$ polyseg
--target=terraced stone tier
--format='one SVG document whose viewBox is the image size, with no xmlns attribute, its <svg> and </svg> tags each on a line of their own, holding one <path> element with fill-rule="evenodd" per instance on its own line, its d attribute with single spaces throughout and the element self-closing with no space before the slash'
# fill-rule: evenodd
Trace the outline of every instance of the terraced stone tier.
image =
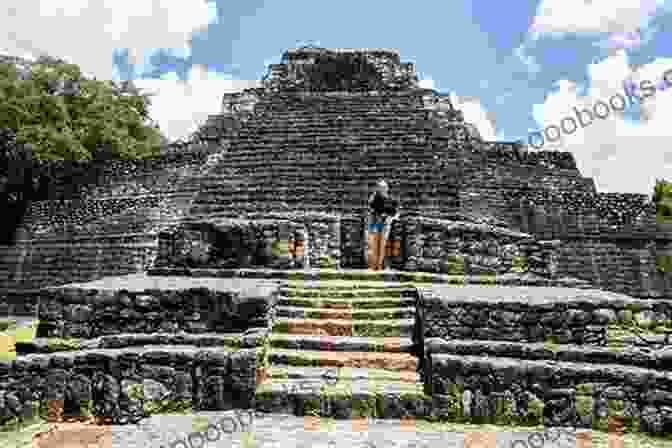
<svg viewBox="0 0 672 448">
<path fill-rule="evenodd" d="M 217 278 L 263 279 L 293 281 L 302 281 L 305 286 L 317 285 L 327 281 L 341 281 L 348 282 L 347 286 L 354 289 L 370 287 L 371 284 L 385 287 L 398 283 L 409 283 L 470 285 L 556 287 L 584 289 L 590 288 L 589 283 L 576 278 L 566 277 L 555 279 L 551 279 L 532 274 L 522 274 L 508 273 L 499 275 L 453 275 L 433 273 L 393 270 L 377 272 L 366 270 L 351 269 L 347 270 L 329 269 L 280 270 L 274 269 L 215 269 L 157 267 L 146 270 L 148 276 L 179 276 Z M 333 288 L 339 289 L 344 285 L 338 285 Z"/>
<path fill-rule="evenodd" d="M 477 418 L 485 422 L 493 420 L 497 414 L 509 415 L 511 419 L 515 418 L 555 425 L 602 428 L 606 429 L 610 422 L 635 430 L 659 434 L 669 434 L 672 429 L 672 378 L 668 372 L 616 364 L 595 364 L 559 361 L 533 361 L 502 357 L 472 356 L 437 353 L 431 355 L 429 364 L 425 367 L 430 380 L 427 391 L 435 400 L 434 412 L 453 418 Z"/>
<path fill-rule="evenodd" d="M 241 333 L 224 334 L 216 333 L 206 333 L 196 334 L 182 333 L 178 334 L 164 333 L 139 334 L 134 333 L 103 336 L 91 339 L 69 338 L 47 338 L 37 337 L 22 342 L 16 341 L 16 351 L 20 355 L 39 353 L 53 353 L 67 351 L 102 349 L 111 349 L 131 347 L 165 346 L 178 345 L 200 347 L 226 347 L 231 349 L 250 348 L 261 346 L 266 339 L 267 328 L 253 328 Z"/>
<path fill-rule="evenodd" d="M 635 299 L 624 295 L 596 290 L 580 290 L 569 288 L 486 287 L 469 285 L 461 287 L 438 286 L 419 288 L 419 301 L 418 326 L 423 338 L 499 340 L 533 342 L 552 342 L 564 344 L 576 343 L 603 346 L 608 343 L 608 325 L 633 321 L 644 327 L 669 327 L 672 322 L 672 301 Z"/>
<path fill-rule="evenodd" d="M 599 347 L 564 344 L 542 343 L 527 343 L 503 341 L 463 340 L 453 340 L 447 341 L 440 338 L 432 338 L 426 341 L 426 357 L 435 354 L 449 354 L 457 356 L 472 356 L 499 357 L 532 360 L 540 360 L 600 364 L 616 364 L 668 371 L 672 371 L 672 347 L 657 349 L 630 346 L 622 347 Z"/>
<path fill-rule="evenodd" d="M 153 413 L 200 410 L 225 410 L 233 407 L 248 408 L 252 403 L 256 382 L 257 349 L 234 349 L 230 347 L 198 347 L 182 345 L 159 345 L 150 347 L 129 347 L 118 349 L 96 349 L 46 354 L 25 355 L 9 362 L 0 362 L 0 375 L 3 379 L 0 395 L 0 410 L 4 416 L 28 416 L 46 412 L 47 406 L 56 413 L 47 417 L 56 422 L 65 415 L 95 415 L 99 420 L 122 424 L 133 423 Z"/>
<path fill-rule="evenodd" d="M 251 280 L 223 279 L 195 279 L 175 277 L 147 277 L 142 274 L 118 278 L 109 278 L 85 284 L 75 284 L 43 289 L 38 295 L 39 305 L 35 304 L 40 322 L 37 337 L 71 337 L 87 338 L 124 333 L 174 333 L 182 331 L 189 333 L 229 332 L 257 327 L 267 327 L 271 319 L 270 311 L 278 294 L 278 283 Z"/>
</svg>

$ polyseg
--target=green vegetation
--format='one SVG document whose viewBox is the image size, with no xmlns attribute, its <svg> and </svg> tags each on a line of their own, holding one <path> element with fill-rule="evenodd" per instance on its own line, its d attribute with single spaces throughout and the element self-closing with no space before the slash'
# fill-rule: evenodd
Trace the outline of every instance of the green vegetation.
<svg viewBox="0 0 672 448">
<path fill-rule="evenodd" d="M 0 128 L 11 129 L 16 133 L 16 140 L 19 145 L 32 144 L 32 158 L 39 160 L 90 160 L 104 152 L 116 159 L 141 159 L 155 157 L 162 141 L 160 133 L 149 117 L 150 95 L 143 94 L 131 83 L 117 83 L 86 78 L 77 65 L 50 58 L 42 58 L 31 65 L 29 77 L 20 73 L 14 64 L 0 63 Z"/>
<path fill-rule="evenodd" d="M 663 273 L 672 273 L 672 256 L 664 255 L 657 255 L 656 258 L 656 268 L 658 272 Z"/>
<path fill-rule="evenodd" d="M 652 197 L 652 201 L 656 207 L 656 215 L 660 222 L 672 222 L 672 183 L 661 179 L 657 179 L 654 189 L 654 193 Z"/>
<path fill-rule="evenodd" d="M 672 334 L 672 322 L 668 321 L 662 322 L 658 322 L 654 321 L 648 322 L 641 320 L 641 314 L 627 310 L 625 310 L 626 315 L 624 321 L 617 323 L 610 323 L 607 329 L 607 345 L 612 348 L 620 348 L 628 344 L 626 338 L 637 337 L 644 340 L 648 337 Z"/>
<path fill-rule="evenodd" d="M 511 271 L 517 273 L 523 273 L 527 272 L 529 268 L 528 259 L 526 256 L 514 256 L 512 260 L 512 266 Z"/>
</svg>

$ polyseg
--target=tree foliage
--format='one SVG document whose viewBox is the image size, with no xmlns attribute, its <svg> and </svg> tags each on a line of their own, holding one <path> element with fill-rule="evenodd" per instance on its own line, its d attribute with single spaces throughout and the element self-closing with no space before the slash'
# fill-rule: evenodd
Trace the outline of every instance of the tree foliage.
<svg viewBox="0 0 672 448">
<path fill-rule="evenodd" d="M 110 150 L 114 159 L 142 159 L 156 157 L 162 141 L 161 134 L 149 117 L 150 95 L 143 93 L 130 82 L 101 81 L 84 77 L 78 66 L 50 58 L 43 58 L 31 65 L 29 72 L 20 70 L 14 64 L 0 63 L 0 128 L 13 129 L 18 144 L 32 143 L 34 147 L 32 157 L 38 160 L 91 160 L 96 158 L 101 147 Z"/>
<path fill-rule="evenodd" d="M 32 200 L 44 199 L 51 186 L 49 175 L 36 167 L 35 161 L 74 160 L 115 159 L 145 159 L 157 157 L 161 145 L 167 142 L 149 116 L 150 95 L 143 93 L 131 82 L 118 83 L 85 78 L 78 66 L 50 57 L 43 57 L 32 63 L 0 60 L 0 207 L 5 213 L 5 218 L 0 227 L 0 243 L 7 244 L 13 240 L 16 231 Z"/>
<path fill-rule="evenodd" d="M 658 216 L 666 218 L 672 218 L 672 183 L 661 179 L 658 179 L 654 188 L 654 192 L 652 200 L 655 203 Z"/>
</svg>

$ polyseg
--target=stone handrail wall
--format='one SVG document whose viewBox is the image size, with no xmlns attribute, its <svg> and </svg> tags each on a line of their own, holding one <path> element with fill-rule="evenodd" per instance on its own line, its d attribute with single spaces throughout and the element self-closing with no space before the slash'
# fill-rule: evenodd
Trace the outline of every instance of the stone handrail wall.
<svg viewBox="0 0 672 448">
<path fill-rule="evenodd" d="M 655 207 L 648 196 L 641 194 L 613 193 L 600 193 L 596 194 L 566 191 L 554 192 L 546 190 L 509 196 L 513 203 L 517 203 L 519 209 L 521 230 L 539 235 L 545 238 L 569 238 L 614 235 L 621 234 L 628 238 L 640 236 L 654 239 L 657 233 Z"/>
<path fill-rule="evenodd" d="M 184 289 L 135 291 L 69 288 L 65 287 L 46 289 L 30 298 L 39 301 L 37 314 L 41 322 L 36 337 L 77 338 L 89 339 L 110 335 L 129 333 L 175 333 L 184 332 L 197 334 L 202 333 L 226 333 L 239 332 L 252 328 L 269 328 L 277 292 L 276 286 L 249 290 L 217 291 L 205 287 Z"/>
<path fill-rule="evenodd" d="M 499 423 L 523 422 L 527 423 L 608 430 L 613 422 L 621 422 L 631 430 L 662 435 L 672 419 L 671 405 L 672 385 L 669 373 L 635 367 L 625 366 L 618 369 L 608 369 L 598 364 L 584 364 L 539 360 L 522 360 L 506 358 L 489 358 L 437 353 L 431 355 L 431 384 L 436 414 L 476 420 L 482 423 L 497 419 Z"/>
<path fill-rule="evenodd" d="M 3 270 L 0 285 L 0 289 L 31 289 L 62 284 L 95 280 L 107 276 L 113 276 L 141 272 L 152 266 L 158 251 L 157 237 L 153 233 L 74 237 L 27 240 L 18 241 L 15 247 L 4 250 L 2 265 L 8 268 Z"/>
<path fill-rule="evenodd" d="M 194 410 L 225 409 L 231 407 L 246 409 L 252 406 L 256 383 L 257 349 L 245 349 L 227 351 L 218 348 L 165 348 L 158 350 L 140 348 L 129 354 L 129 349 L 119 350 L 113 349 L 64 353 L 56 355 L 28 355 L 9 362 L 0 362 L 0 377 L 4 378 L 0 391 L 4 411 L 11 415 L 31 416 L 40 401 L 46 408 L 48 400 L 63 400 L 65 409 L 80 415 L 80 408 L 92 402 L 94 415 L 110 419 L 113 424 L 136 423 L 150 414 L 151 407 L 185 404 Z"/>
<path fill-rule="evenodd" d="M 522 288 L 514 290 L 481 288 L 477 291 L 440 287 L 418 289 L 415 342 L 422 360 L 421 369 L 427 392 L 432 394 L 435 414 L 468 421 L 563 425 L 606 429 L 607 416 L 625 418 L 625 426 L 661 434 L 672 419 L 670 409 L 672 390 L 669 373 L 670 366 L 669 347 L 657 350 L 628 347 L 624 349 L 607 347 L 609 324 L 636 324 L 643 327 L 668 326 L 672 323 L 672 300 L 640 300 L 604 291 L 555 288 L 551 290 Z"/>
<path fill-rule="evenodd" d="M 625 310 L 633 311 L 633 319 L 638 322 L 651 322 L 672 323 L 672 301 L 633 299 L 624 295 L 594 290 L 566 290 L 566 297 L 559 288 L 553 297 L 536 298 L 533 292 L 522 291 L 514 300 L 502 292 L 486 297 L 479 297 L 478 301 L 466 294 L 462 297 L 442 297 L 439 291 L 434 291 L 430 288 L 419 288 L 419 306 L 423 310 L 418 315 L 422 322 L 418 322 L 425 340 L 430 338 L 494 340 L 520 342 L 553 342 L 564 344 L 584 344 L 603 346 L 607 344 L 607 328 L 610 323 L 627 323 Z"/>
<path fill-rule="evenodd" d="M 556 261 L 555 252 L 560 244 L 560 241 L 537 241 L 530 235 L 512 231 L 482 223 L 449 221 L 418 217 L 406 217 L 400 226 L 398 235 L 393 232 L 393 238 L 404 242 L 402 256 L 404 269 L 469 275 L 490 274 L 500 274 L 509 272 L 515 267 L 531 273 L 547 277 L 554 277 L 556 269 Z"/>
<path fill-rule="evenodd" d="M 311 251 L 310 235 L 315 231 L 307 231 L 305 226 L 297 222 L 270 216 L 264 216 L 258 219 L 225 219 L 179 224 L 175 227 L 159 233 L 159 252 L 154 267 L 215 267 L 220 268 L 262 266 L 284 269 L 303 267 L 307 264 Z"/>
</svg>

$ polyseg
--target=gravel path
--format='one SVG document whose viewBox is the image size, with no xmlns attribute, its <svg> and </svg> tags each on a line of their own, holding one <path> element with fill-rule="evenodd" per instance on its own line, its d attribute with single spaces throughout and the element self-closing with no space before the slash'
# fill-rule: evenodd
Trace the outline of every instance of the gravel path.
<svg viewBox="0 0 672 448">
<path fill-rule="evenodd" d="M 384 420 L 370 419 L 364 423 L 348 420 L 317 421 L 310 418 L 273 414 L 259 414 L 251 418 L 244 411 L 199 412 L 193 416 L 175 415 L 159 415 L 148 418 L 135 425 L 99 427 L 98 436 L 83 437 L 81 427 L 63 428 L 58 438 L 55 433 L 41 439 L 36 448 L 110 448 L 114 447 L 135 448 L 148 448 L 173 447 L 188 448 L 189 444 L 176 443 L 180 440 L 186 440 L 190 434 L 203 433 L 208 424 L 223 423 L 226 433 L 212 429 L 208 435 L 212 441 L 203 443 L 195 436 L 193 447 L 216 448 L 316 448 L 418 448 L 422 447 L 453 448 L 536 448 L 547 447 L 576 448 L 576 435 L 561 435 L 555 442 L 547 439 L 544 445 L 534 443 L 544 434 L 535 432 L 518 433 L 497 431 L 495 427 L 477 427 L 465 432 L 441 432 L 437 430 L 418 428 L 415 423 L 402 422 L 398 420 Z M 244 426 L 233 429 L 240 421 Z M 549 435 L 559 435 L 549 429 Z M 532 434 L 533 444 L 527 442 Z M 236 412 L 244 414 L 240 418 L 236 416 Z M 83 439 L 78 444 L 77 438 Z"/>
</svg>

